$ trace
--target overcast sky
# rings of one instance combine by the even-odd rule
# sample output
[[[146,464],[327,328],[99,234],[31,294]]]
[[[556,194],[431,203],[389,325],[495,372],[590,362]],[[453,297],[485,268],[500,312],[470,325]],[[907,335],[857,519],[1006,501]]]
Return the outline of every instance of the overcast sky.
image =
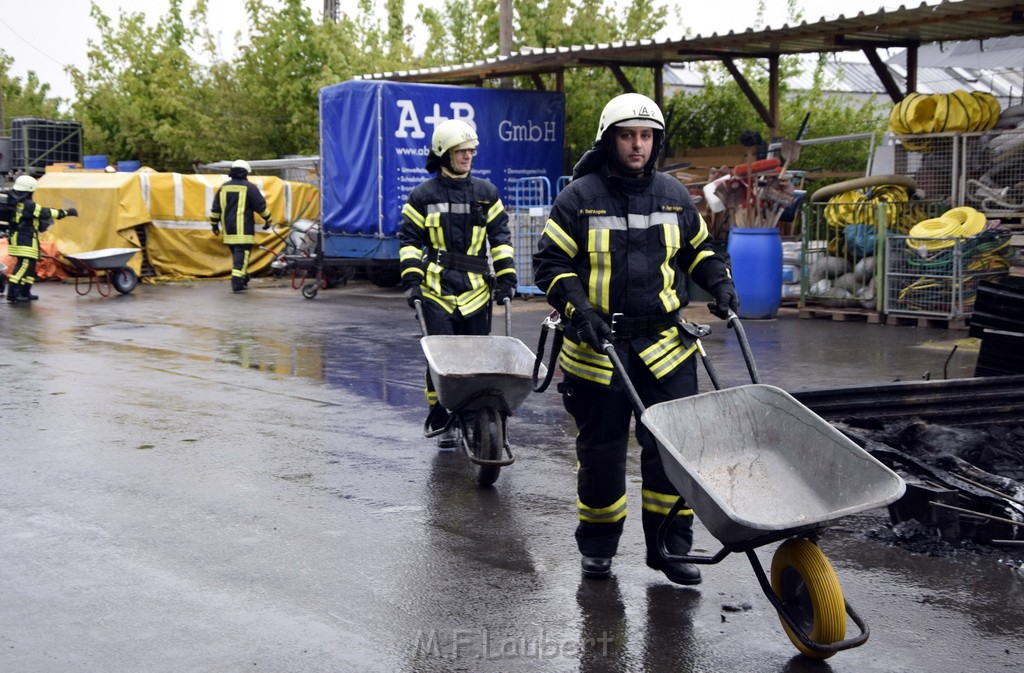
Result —
[[[53,95],[70,99],[74,92],[70,80],[64,72],[64,66],[72,65],[84,70],[87,66],[87,39],[97,40],[98,33],[89,13],[90,0],[0,0],[0,47],[15,59],[12,75],[23,78],[29,70],[35,71],[41,80],[50,84]],[[696,34],[726,33],[730,30],[740,32],[750,28],[756,14],[758,0],[677,0],[684,14],[684,27],[669,27],[661,38],[682,36],[686,27]],[[821,18],[894,9],[901,5],[916,6],[918,2],[882,2],[878,0],[798,0],[806,21],[813,22]],[[246,27],[243,0],[210,0],[209,5],[210,27],[219,38],[222,51],[228,55],[234,47],[234,33]],[[167,0],[92,0],[115,22],[120,9],[132,12],[141,12],[154,19],[167,10]],[[769,0],[768,26],[781,26],[786,20],[786,0]],[[420,4],[441,6],[442,0],[406,0],[408,22],[412,24],[416,8]],[[303,0],[317,20],[322,16],[323,0]],[[343,9],[355,6],[355,0],[343,0]],[[183,0],[186,13],[195,3],[191,0]],[[926,0],[931,5],[940,0]]]

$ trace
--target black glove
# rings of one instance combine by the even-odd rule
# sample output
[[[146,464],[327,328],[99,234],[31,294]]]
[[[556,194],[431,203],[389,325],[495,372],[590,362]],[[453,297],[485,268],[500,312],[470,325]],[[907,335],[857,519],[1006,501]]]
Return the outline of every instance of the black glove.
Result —
[[[586,343],[597,352],[603,352],[602,342],[611,342],[613,338],[612,330],[606,322],[599,316],[593,308],[588,308],[575,313],[572,319],[572,323],[581,341]]]
[[[261,229],[265,231],[271,228],[272,225],[270,221],[266,221],[263,225]]]
[[[65,211],[65,215],[68,216],[76,217],[78,216],[78,212],[76,208],[72,207],[73,208],[70,208]]]
[[[493,293],[493,299],[496,304],[501,305],[503,304],[505,299],[511,300],[514,298],[516,286],[515,285],[499,284]]]
[[[407,287],[404,291],[404,295],[409,306],[415,309],[415,305],[417,301],[422,302],[423,298],[422,292],[418,284]]]
[[[712,314],[723,320],[728,319],[730,310],[734,313],[738,312],[739,306],[739,299],[734,285],[731,281],[726,281],[718,284],[711,292],[715,300],[707,305]]]
[[[216,237],[220,235],[220,228],[218,224],[211,223],[211,229],[213,233]]]

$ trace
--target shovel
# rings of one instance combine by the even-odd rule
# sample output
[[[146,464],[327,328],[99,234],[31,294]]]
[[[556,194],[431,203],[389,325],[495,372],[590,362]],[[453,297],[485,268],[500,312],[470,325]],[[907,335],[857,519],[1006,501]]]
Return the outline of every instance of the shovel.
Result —
[[[781,141],[780,155],[784,162],[779,176],[783,176],[791,163],[798,160],[801,152],[801,146],[798,141],[783,139]]]

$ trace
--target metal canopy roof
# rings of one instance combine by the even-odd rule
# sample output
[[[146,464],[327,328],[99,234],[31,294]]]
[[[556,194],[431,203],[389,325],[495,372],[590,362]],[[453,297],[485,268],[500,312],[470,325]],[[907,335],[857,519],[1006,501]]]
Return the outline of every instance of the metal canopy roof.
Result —
[[[532,76],[537,84],[541,74],[556,73],[568,68],[589,67],[643,67],[659,69],[666,64],[739,59],[776,58],[781,55],[808,53],[862,51],[874,58],[876,49],[897,48],[916,50],[917,46],[930,43],[975,40],[1024,34],[1024,2],[1012,0],[947,0],[858,15],[762,29],[677,39],[628,41],[604,44],[546,48],[525,48],[510,55],[459,65],[365,75],[360,78],[457,84],[478,84],[485,80],[516,76]]]

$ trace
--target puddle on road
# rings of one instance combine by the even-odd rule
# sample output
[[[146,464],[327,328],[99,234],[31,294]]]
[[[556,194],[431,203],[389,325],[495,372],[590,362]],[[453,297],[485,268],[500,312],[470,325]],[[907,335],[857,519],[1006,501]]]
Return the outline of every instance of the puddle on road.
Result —
[[[384,344],[361,326],[340,328],[326,339],[317,334],[306,335],[304,342],[287,341],[267,332],[241,332],[204,326],[187,326],[170,324],[118,322],[85,327],[80,334],[80,338],[146,351],[230,364],[279,376],[297,377],[325,383],[394,405],[415,404],[414,399],[422,399],[422,384],[419,375],[407,372],[412,358],[402,357],[396,367],[395,344]],[[408,346],[414,348],[418,349],[414,342]]]

